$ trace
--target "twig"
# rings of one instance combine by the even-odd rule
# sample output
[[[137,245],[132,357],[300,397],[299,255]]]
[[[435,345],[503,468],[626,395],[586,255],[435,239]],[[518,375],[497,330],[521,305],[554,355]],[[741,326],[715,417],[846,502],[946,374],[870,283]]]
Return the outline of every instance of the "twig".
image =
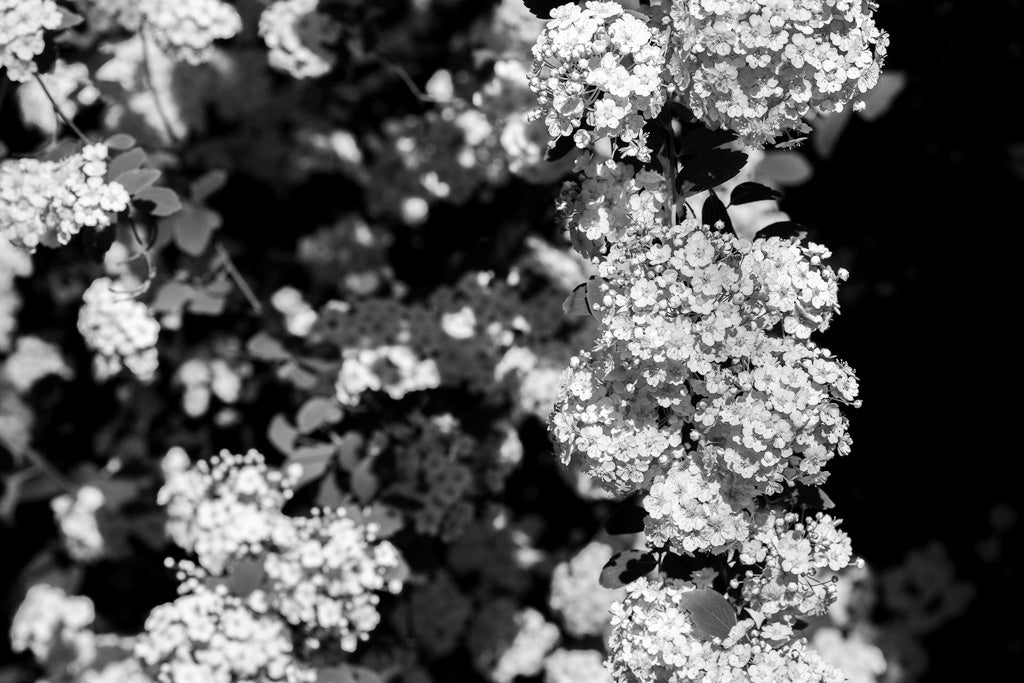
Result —
[[[225,247],[219,241],[215,245],[215,250],[222,261],[229,275],[243,294],[254,311],[258,315],[263,315],[263,308],[254,292],[234,263]]]
[[[146,22],[140,24],[139,33],[142,45],[142,62],[145,85],[152,95],[157,113],[169,139],[174,145],[180,145],[182,141],[172,128],[170,120],[161,98],[154,87],[149,57],[149,42],[147,38]]]
[[[53,465],[49,463],[43,455],[28,446],[20,448],[6,435],[0,432],[0,444],[13,455],[18,456],[30,462],[68,493],[73,493],[78,487]]]
[[[91,144],[92,140],[81,131],[73,122],[70,118],[66,116],[60,108],[39,74],[35,72],[34,77],[50,103],[55,113],[81,140],[87,144]]]

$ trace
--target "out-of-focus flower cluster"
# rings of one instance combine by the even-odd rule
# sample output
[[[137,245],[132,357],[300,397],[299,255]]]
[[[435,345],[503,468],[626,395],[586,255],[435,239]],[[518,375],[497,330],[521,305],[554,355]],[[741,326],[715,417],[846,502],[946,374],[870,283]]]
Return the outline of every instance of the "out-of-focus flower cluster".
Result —
[[[117,21],[129,31],[142,32],[152,37],[153,41],[173,59],[195,65],[210,61],[214,41],[232,38],[242,29],[242,20],[236,9],[230,4],[221,0],[101,0],[92,4],[92,10]]]
[[[12,81],[19,82],[29,81],[38,70],[34,60],[44,51],[44,31],[57,29],[62,24],[62,17],[58,4],[50,0],[1,0],[0,5],[0,69],[6,69],[6,74]]]
[[[12,243],[29,251],[35,250],[40,244],[50,247],[65,245],[85,227],[103,229],[111,224],[113,215],[126,210],[131,198],[119,183],[106,181],[108,150],[103,144],[93,144],[59,161],[41,161],[34,159],[19,159],[0,163],[0,234]]]
[[[748,145],[763,146],[789,130],[809,131],[800,119],[811,110],[823,112],[841,111],[850,101],[855,102],[876,84],[888,44],[888,35],[876,27],[873,17],[873,3],[862,0],[802,0],[784,3],[720,0],[673,0],[670,8],[672,44],[670,63],[674,84],[686,105],[707,125],[734,130]]]
[[[88,347],[94,351],[93,373],[99,381],[107,380],[125,369],[141,381],[146,382],[153,378],[158,368],[158,352],[156,346],[161,326],[151,314],[145,304],[133,298],[128,282],[116,281],[103,277],[95,280],[84,292],[78,318],[78,329]]]
[[[269,50],[268,59],[271,66],[299,79],[316,78],[325,75],[334,67],[335,58],[332,52],[333,44],[341,37],[342,27],[333,16],[319,10],[320,0],[275,0],[265,8],[259,19],[259,32]]]

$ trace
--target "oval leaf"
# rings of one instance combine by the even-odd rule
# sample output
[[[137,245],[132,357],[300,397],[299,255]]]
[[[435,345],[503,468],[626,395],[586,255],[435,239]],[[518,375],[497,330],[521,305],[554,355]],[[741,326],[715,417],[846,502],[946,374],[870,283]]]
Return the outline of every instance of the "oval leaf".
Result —
[[[182,209],[182,204],[177,194],[169,188],[165,187],[150,187],[141,191],[134,197],[136,200],[152,204],[152,208],[148,211],[153,215],[159,217],[164,217],[169,216]]]
[[[199,178],[190,185],[190,194],[193,201],[200,204],[224,187],[228,177],[226,172],[218,169],[210,171]]]
[[[130,149],[135,146],[136,142],[135,138],[125,133],[117,133],[107,138],[103,143],[110,149],[116,151],[124,151]]]
[[[685,593],[680,598],[680,605],[682,609],[689,613],[696,637],[705,641],[714,638],[725,639],[737,621],[735,611],[732,605],[721,593],[708,589],[700,589]]]
[[[336,423],[341,419],[342,413],[337,399],[317,396],[309,399],[301,406],[296,416],[296,425],[300,433],[307,434],[327,425]]]
[[[106,178],[109,180],[117,177],[129,171],[140,168],[147,161],[147,154],[140,148],[134,148],[116,156],[111,160],[108,166]]]
[[[736,186],[732,191],[730,195],[730,206],[768,200],[777,200],[781,197],[781,193],[768,186],[759,183],[751,182],[745,182]]]
[[[125,172],[114,178],[114,181],[122,185],[129,195],[134,197],[137,193],[150,187],[160,178],[162,172],[156,169],[133,169]]]
[[[746,163],[747,157],[746,153],[735,150],[719,149],[713,149],[700,154],[684,164],[677,177],[677,189],[686,197],[708,190],[733,178],[742,170]]]
[[[702,223],[707,226],[725,231],[732,231],[732,223],[725,206],[713,190],[709,192],[702,208]]]
[[[291,355],[280,342],[265,332],[260,332],[250,338],[247,344],[247,352],[259,360],[268,361],[283,361],[291,359]]]

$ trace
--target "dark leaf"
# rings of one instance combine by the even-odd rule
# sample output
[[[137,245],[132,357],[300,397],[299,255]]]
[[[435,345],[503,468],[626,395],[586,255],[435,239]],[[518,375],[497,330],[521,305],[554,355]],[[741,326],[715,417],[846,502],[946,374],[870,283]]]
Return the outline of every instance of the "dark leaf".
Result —
[[[793,629],[797,631],[803,630],[810,626],[808,622],[802,619],[796,619],[793,624]]]
[[[175,192],[169,188],[165,187],[151,187],[142,191],[135,196],[135,199],[153,205],[149,212],[153,215],[159,217],[164,217],[169,216],[182,209],[182,205],[181,200]]]
[[[719,229],[718,222],[722,223],[721,229],[725,231],[732,231],[732,223],[725,206],[714,191],[715,190],[711,190],[702,207],[702,223],[715,229]]]
[[[638,533],[644,531],[644,523],[647,513],[643,507],[630,503],[624,503],[616,507],[605,523],[605,530],[610,534],[614,535]]]
[[[732,191],[730,195],[730,206],[768,200],[777,200],[781,197],[781,193],[774,189],[762,184],[753,182],[745,182],[736,186]]]
[[[228,294],[231,286],[228,281],[215,281],[200,289],[196,289],[194,294],[188,305],[189,312],[199,315],[216,316],[222,314],[226,306]]]
[[[677,154],[682,157],[701,154],[715,149],[736,139],[735,134],[725,129],[709,130],[700,123],[698,127],[683,134],[677,145]]]
[[[575,287],[569,295],[564,301],[562,305],[563,312],[570,317],[585,317],[593,314],[586,295],[587,283],[584,282]]]
[[[379,483],[376,475],[373,470],[374,458],[367,458],[359,463],[350,473],[350,488],[352,492],[361,503],[367,503],[374,498],[379,488]]]
[[[110,149],[116,151],[123,151],[128,150],[136,145],[136,139],[129,135],[124,133],[117,133],[107,138],[103,143]]]
[[[563,158],[576,148],[573,136],[562,136],[555,141],[554,144],[547,149],[545,156],[546,161],[556,161]]]
[[[541,19],[549,19],[551,10],[564,4],[566,4],[566,0],[523,0],[524,4],[533,15]]]
[[[820,487],[797,483],[793,490],[796,500],[808,510],[813,512],[829,510],[835,507],[834,503],[824,490]]]
[[[744,152],[722,149],[714,149],[702,153],[684,164],[677,178],[677,187],[684,197],[708,190],[721,184],[736,176],[743,168],[748,157]]]
[[[602,570],[598,583],[603,587],[611,589],[619,588],[632,582],[648,573],[657,567],[657,562],[652,554],[643,550],[633,549],[617,553],[611,558]]]
[[[147,156],[144,150],[140,148],[134,148],[115,156],[109,163],[106,177],[108,181],[113,179],[129,171],[140,168],[147,160]]]
[[[681,555],[668,551],[663,556],[660,568],[668,577],[686,580],[690,580],[692,574],[708,567],[711,561],[708,557],[702,554],[692,555]]]
[[[706,641],[715,638],[725,639],[737,621],[735,611],[728,599],[718,592],[708,589],[702,589],[687,592],[680,596],[680,608],[689,613],[694,630],[694,634],[700,639]]]
[[[142,168],[127,171],[114,178],[114,182],[121,184],[130,196],[134,196],[141,191],[153,186],[163,173],[156,169],[140,169]]]
[[[756,237],[761,238],[778,237],[787,238],[796,236],[804,229],[802,225],[792,221],[778,221],[768,225],[758,231]]]

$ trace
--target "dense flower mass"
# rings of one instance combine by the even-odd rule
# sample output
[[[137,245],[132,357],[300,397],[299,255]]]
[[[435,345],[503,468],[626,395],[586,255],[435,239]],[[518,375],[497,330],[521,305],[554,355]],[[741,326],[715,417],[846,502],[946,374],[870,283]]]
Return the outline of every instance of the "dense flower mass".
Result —
[[[114,214],[127,210],[130,198],[120,183],[106,181],[108,150],[103,144],[93,144],[59,161],[40,161],[31,158],[0,162],[0,235],[19,247],[31,251],[40,246],[57,247],[66,244],[85,227],[102,229],[112,224]]]
[[[672,54],[670,62],[674,83],[687,106],[709,126],[732,129],[748,144],[761,147],[790,130],[808,131],[801,118],[810,111],[834,112],[859,99],[877,83],[889,36],[875,26],[870,0],[800,0],[782,3],[759,0],[672,0],[671,9]]]
[[[0,676],[64,683],[435,683],[454,681],[577,683],[819,683],[895,681],[912,665],[892,652],[962,610],[971,597],[935,552],[911,553],[903,570],[878,573],[878,596],[824,490],[833,460],[852,449],[845,408],[859,406],[856,374],[816,340],[837,315],[845,269],[833,267],[829,249],[787,232],[780,190],[809,176],[812,164],[795,151],[746,151],[805,131],[804,117],[842,110],[874,84],[888,44],[865,0],[581,0],[556,7],[545,21],[533,1],[187,0],[0,1],[0,502],[0,520],[19,542],[17,591],[28,588],[10,631],[18,662]],[[892,613],[897,636],[871,627],[873,600]],[[47,539],[24,538],[17,529],[43,510]]]
[[[575,135],[578,146],[585,147],[591,139],[612,136],[627,142],[640,142],[643,149],[644,127],[646,121],[657,116],[666,102],[665,68],[668,45],[668,32],[631,12],[627,12],[619,3],[587,1],[583,7],[567,4],[555,9],[533,49],[534,67],[531,77],[531,86],[538,95],[540,110],[552,137]]]
[[[5,69],[7,75],[12,81],[21,82],[29,80],[38,70],[33,60],[44,51],[44,31],[58,28],[62,22],[62,16],[57,3],[52,0],[0,0],[0,69]]]
[[[130,291],[123,289],[124,285],[105,277],[96,279],[83,294],[83,303],[78,315],[78,329],[87,345],[94,353],[93,373],[101,381],[109,379],[125,369],[143,382],[152,380],[158,368],[158,353],[156,347],[160,326],[143,303],[133,299]]]

